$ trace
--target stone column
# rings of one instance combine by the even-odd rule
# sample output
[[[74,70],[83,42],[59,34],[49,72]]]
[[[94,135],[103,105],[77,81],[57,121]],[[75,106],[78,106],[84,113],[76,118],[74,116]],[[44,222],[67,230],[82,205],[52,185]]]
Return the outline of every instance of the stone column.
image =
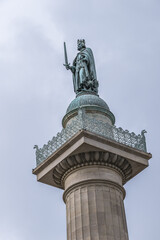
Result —
[[[91,152],[93,153],[86,153],[84,159],[82,154],[75,157],[71,157],[73,163],[73,159],[77,159],[78,163],[82,162],[84,163],[73,167],[65,174],[63,181],[65,191],[63,197],[66,204],[67,220],[67,240],[128,240],[128,234],[123,200],[125,196],[125,191],[122,185],[126,174],[122,171],[122,166],[129,174],[130,167],[127,161],[124,159],[117,161],[121,167],[116,166],[117,154],[115,155],[110,155],[107,153]]]

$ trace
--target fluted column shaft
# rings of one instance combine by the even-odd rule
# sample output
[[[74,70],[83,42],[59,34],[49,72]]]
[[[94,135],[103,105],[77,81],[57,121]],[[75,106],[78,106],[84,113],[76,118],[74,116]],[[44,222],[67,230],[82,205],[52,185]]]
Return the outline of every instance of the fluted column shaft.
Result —
[[[119,172],[114,169],[108,167],[100,166],[84,166],[86,167],[79,168],[71,172],[65,179],[65,184],[64,201],[66,202],[67,216],[67,240],[128,240],[128,236],[126,220],[124,206],[123,201],[125,192],[122,186],[122,178]]]

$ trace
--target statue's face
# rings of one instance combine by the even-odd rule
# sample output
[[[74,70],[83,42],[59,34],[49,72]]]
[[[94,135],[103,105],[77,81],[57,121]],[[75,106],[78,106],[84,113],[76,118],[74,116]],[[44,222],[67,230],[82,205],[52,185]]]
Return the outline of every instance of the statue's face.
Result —
[[[84,45],[80,40],[77,45],[77,49],[80,51],[83,47],[84,49]]]

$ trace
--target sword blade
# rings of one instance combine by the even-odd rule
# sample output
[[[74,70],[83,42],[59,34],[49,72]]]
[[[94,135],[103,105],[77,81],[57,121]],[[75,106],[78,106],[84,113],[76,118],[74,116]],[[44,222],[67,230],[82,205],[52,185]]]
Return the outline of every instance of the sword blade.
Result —
[[[65,60],[65,64],[68,65],[68,60],[66,47],[66,43],[64,41],[64,54]]]

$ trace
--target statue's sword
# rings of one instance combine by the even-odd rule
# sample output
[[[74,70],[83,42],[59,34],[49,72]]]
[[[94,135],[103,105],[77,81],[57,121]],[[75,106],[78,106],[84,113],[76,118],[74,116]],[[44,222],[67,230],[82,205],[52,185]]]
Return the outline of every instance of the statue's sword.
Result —
[[[70,64],[68,62],[67,52],[66,47],[66,43],[64,41],[64,50],[65,62],[64,66],[69,66]]]

